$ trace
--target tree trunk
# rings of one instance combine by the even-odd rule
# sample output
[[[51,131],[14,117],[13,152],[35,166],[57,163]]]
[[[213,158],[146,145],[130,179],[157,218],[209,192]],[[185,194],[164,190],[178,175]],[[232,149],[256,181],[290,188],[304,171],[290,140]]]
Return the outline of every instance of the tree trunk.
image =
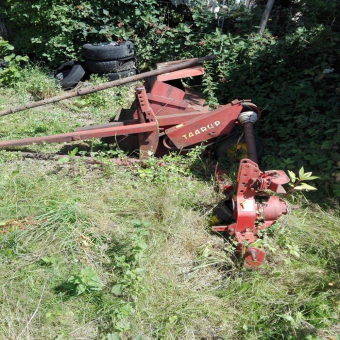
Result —
[[[269,16],[275,1],[276,0],[268,0],[265,10],[262,17],[260,25],[258,31],[259,35],[260,33],[261,35],[266,27]]]
[[[250,8],[250,4],[251,0],[245,0],[245,5],[246,9],[249,9]]]

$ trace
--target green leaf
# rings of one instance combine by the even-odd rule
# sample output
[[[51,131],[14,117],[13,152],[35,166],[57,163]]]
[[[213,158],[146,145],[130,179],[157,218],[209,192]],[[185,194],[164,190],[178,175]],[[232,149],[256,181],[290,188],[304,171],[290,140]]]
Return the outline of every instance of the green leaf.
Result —
[[[68,153],[70,157],[72,157],[76,155],[78,151],[78,148],[77,147],[75,148],[71,151]]]
[[[305,183],[303,183],[300,185],[295,187],[294,189],[297,190],[316,190],[318,189],[314,187]]]
[[[4,60],[8,62],[12,60],[14,57],[15,59],[15,54],[10,54],[12,55],[6,56],[5,55]]]
[[[119,333],[115,332],[116,333],[112,333],[106,334],[106,339],[109,340],[121,340],[120,335],[119,337]]]
[[[289,170],[288,169],[288,173],[292,183],[295,183],[296,179],[296,177],[295,173]]]
[[[119,295],[121,294],[123,289],[123,285],[121,284],[117,284],[111,289],[111,293],[115,295]]]
[[[278,314],[277,316],[281,317],[286,320],[290,322],[294,322],[294,320],[291,315],[287,314],[282,315]]]
[[[142,268],[137,268],[133,271],[137,274],[140,275],[144,274],[145,270]]]
[[[69,160],[70,160],[68,156],[63,156],[65,157],[61,157],[57,162],[57,164],[61,165],[62,164],[69,162]]]
[[[321,149],[325,150],[326,149],[331,149],[334,145],[333,141],[332,141],[326,140],[328,141],[324,141],[321,146]]]
[[[311,176],[307,178],[304,178],[305,181],[308,181],[320,178],[321,177],[315,176]]]
[[[304,167],[301,167],[299,171],[299,179],[303,179],[304,171]]]
[[[143,340],[143,337],[141,335],[137,335],[133,340]]]

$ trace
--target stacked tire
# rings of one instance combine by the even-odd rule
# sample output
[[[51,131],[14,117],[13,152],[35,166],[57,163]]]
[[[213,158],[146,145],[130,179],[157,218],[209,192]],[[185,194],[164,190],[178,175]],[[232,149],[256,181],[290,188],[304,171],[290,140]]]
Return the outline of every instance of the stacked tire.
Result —
[[[130,76],[135,75],[136,71],[134,53],[134,44],[130,41],[126,41],[121,43],[115,42],[110,42],[94,44],[87,44],[83,45],[83,55],[85,58],[85,64],[89,73],[97,74],[100,76],[104,76],[111,81]]]

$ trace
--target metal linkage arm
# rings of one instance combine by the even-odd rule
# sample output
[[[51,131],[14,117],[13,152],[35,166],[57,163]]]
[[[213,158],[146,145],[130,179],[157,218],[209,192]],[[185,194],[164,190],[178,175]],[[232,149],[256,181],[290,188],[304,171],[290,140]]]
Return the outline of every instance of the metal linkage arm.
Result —
[[[15,140],[5,141],[0,142],[0,148],[28,145],[33,144],[52,143],[67,142],[83,140],[95,138],[99,138],[122,135],[129,134],[141,133],[154,131],[157,127],[157,122],[149,122],[149,123],[121,126],[115,126],[111,127],[88,130],[76,131],[68,133],[53,135],[38,137],[27,138]]]

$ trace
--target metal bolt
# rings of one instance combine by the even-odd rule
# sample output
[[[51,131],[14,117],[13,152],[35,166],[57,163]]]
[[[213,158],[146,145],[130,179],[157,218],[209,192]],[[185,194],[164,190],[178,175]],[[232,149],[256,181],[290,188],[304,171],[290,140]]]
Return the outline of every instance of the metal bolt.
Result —
[[[254,249],[250,249],[249,252],[251,256],[253,261],[257,261],[256,254],[255,250]]]

